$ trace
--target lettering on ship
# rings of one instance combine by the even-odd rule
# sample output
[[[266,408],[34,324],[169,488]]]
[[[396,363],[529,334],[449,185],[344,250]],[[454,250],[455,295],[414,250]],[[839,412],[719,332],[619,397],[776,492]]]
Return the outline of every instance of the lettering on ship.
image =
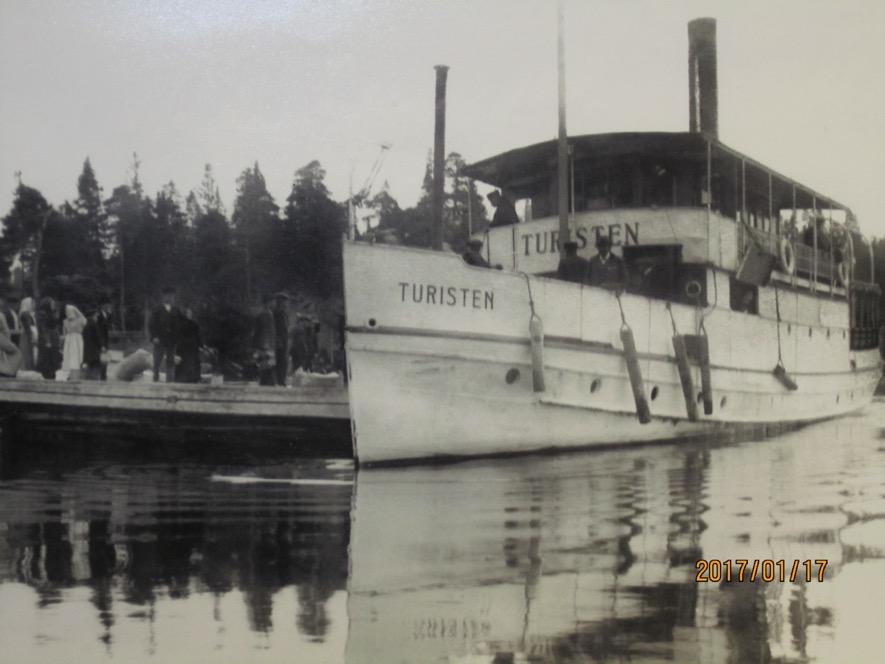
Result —
[[[441,285],[404,282],[398,282],[402,303],[409,303],[433,305],[443,307],[456,307],[489,310],[494,310],[494,290],[488,290]]]
[[[609,238],[614,246],[638,244],[639,228],[639,222],[631,223],[626,222],[622,224],[594,225],[595,226],[578,225],[575,229],[575,240],[580,250],[589,246],[593,247],[598,239],[604,236]],[[559,234],[558,230],[520,234],[521,246],[523,255],[559,253]]]

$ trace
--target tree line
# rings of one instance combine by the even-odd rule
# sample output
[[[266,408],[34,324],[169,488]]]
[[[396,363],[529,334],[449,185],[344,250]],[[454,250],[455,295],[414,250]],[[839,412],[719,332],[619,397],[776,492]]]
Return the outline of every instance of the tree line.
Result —
[[[325,183],[326,172],[318,160],[312,161],[295,171],[290,193],[281,207],[270,194],[258,163],[244,169],[237,180],[233,212],[228,216],[211,165],[206,164],[201,185],[184,196],[171,180],[152,196],[145,192],[140,179],[138,157],[134,156],[131,176],[106,196],[87,157],[77,180],[77,199],[51,205],[39,190],[19,179],[10,211],[3,217],[0,244],[0,266],[8,273],[14,264],[20,295],[45,296],[87,307],[106,297],[116,305],[118,327],[127,330],[142,329],[148,311],[158,302],[163,287],[176,287],[180,300],[193,306],[211,342],[246,335],[250,312],[265,294],[282,290],[299,295],[302,302],[326,302],[340,308],[342,299],[341,237],[353,215],[361,220],[356,235],[386,231],[388,239],[412,246],[430,246],[432,167],[429,158],[419,201],[413,208],[401,208],[385,184],[376,194],[362,190],[350,200],[334,201]],[[446,161],[446,193],[444,203],[444,239],[459,252],[466,242],[469,224],[481,229],[488,224],[483,203],[472,182],[460,176],[465,161],[455,152]]]

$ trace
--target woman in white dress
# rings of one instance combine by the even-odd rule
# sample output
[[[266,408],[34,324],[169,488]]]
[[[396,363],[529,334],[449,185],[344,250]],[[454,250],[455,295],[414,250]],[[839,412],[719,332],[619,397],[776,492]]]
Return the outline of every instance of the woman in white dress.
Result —
[[[63,328],[64,336],[62,370],[69,372],[68,379],[78,379],[83,359],[83,341],[82,332],[88,322],[81,312],[73,305],[65,305],[65,317],[63,321]]]

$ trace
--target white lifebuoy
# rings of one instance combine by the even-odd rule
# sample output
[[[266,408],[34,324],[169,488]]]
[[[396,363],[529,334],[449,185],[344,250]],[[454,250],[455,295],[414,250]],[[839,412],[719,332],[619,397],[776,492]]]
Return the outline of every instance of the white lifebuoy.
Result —
[[[781,238],[779,242],[779,266],[780,270],[788,275],[794,275],[796,265],[795,256],[795,251],[790,241],[786,238]]]
[[[836,273],[839,284],[844,288],[848,288],[849,282],[849,272],[848,265],[847,261],[843,260],[837,264],[836,269]]]

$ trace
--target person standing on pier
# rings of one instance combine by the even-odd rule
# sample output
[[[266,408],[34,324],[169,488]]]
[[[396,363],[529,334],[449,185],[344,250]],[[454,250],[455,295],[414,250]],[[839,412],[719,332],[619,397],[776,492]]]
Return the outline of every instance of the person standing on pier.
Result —
[[[64,340],[62,370],[67,371],[69,379],[74,380],[79,379],[83,360],[84,349],[83,334],[87,321],[81,312],[73,304],[67,304],[65,308],[65,317],[63,323]]]
[[[165,357],[166,365],[166,382],[173,382],[175,378],[175,359],[179,322],[181,315],[179,310],[175,305],[175,289],[168,287],[163,290],[162,305],[153,311],[149,324],[149,333],[152,340],[154,353],[154,360],[153,379],[156,383],[159,379],[159,371]]]
[[[53,380],[56,372],[61,365],[60,351],[59,322],[56,303],[50,296],[42,297],[36,317],[38,331],[37,336],[39,346],[37,364],[37,369],[47,380]]]
[[[186,307],[184,311],[184,316],[180,322],[177,348],[177,352],[181,360],[176,370],[176,381],[184,383],[199,383],[201,376],[200,356],[201,340],[199,326],[195,320],[192,308]]]
[[[285,386],[288,372],[288,353],[289,325],[287,307],[288,296],[285,292],[280,292],[275,295],[275,306],[273,312],[275,335],[275,370],[276,384],[280,386]]]
[[[101,359],[102,355],[102,344],[101,333],[99,327],[99,312],[94,309],[87,310],[87,321],[82,333],[83,343],[83,363],[85,370],[83,378],[87,380],[99,380],[101,377],[102,365]]]
[[[269,295],[264,298],[262,310],[256,318],[253,339],[253,355],[259,372],[259,384],[263,386],[272,386],[276,385],[275,364],[275,353],[276,347],[274,314],[271,307],[274,297]]]
[[[38,336],[35,308],[33,298],[29,297],[25,297],[20,304],[19,317],[22,330],[18,346],[22,356],[22,370],[34,370],[37,362]]]
[[[107,381],[107,371],[109,344],[109,338],[111,323],[112,306],[110,300],[105,297],[100,301],[99,308],[97,315],[97,326],[101,343],[100,369],[99,376],[100,380]]]

